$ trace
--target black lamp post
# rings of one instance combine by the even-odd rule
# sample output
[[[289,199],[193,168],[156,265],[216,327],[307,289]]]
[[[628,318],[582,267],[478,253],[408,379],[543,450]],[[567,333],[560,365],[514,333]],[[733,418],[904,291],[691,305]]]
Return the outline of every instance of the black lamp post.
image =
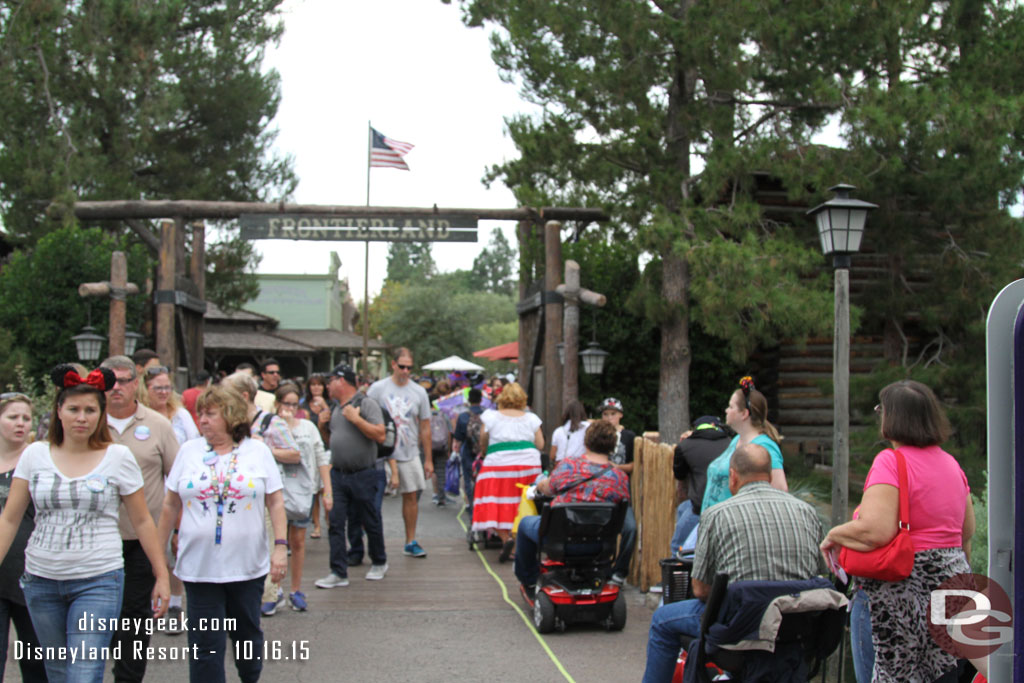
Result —
[[[81,333],[72,337],[75,344],[78,357],[82,362],[93,362],[99,359],[101,348],[106,338],[95,333],[95,330],[90,324],[83,328]]]
[[[855,187],[845,184],[839,184],[829,189],[837,196],[807,212],[815,218],[822,250],[825,256],[832,255],[835,287],[833,370],[834,420],[832,507],[832,526],[847,522],[849,478],[849,373],[850,337],[849,310],[849,271],[852,253],[859,251],[868,212],[875,209],[877,205],[851,198],[849,194]]]

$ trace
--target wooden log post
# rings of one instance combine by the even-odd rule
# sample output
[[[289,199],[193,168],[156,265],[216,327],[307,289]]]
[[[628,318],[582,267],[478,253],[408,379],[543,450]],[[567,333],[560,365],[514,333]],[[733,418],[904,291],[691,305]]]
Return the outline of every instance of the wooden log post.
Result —
[[[564,298],[563,327],[563,340],[564,362],[562,367],[563,377],[563,400],[565,404],[577,399],[579,391],[579,358],[578,354],[580,313],[579,308],[580,276],[580,265],[572,259],[565,262],[564,285],[558,286]]]
[[[124,252],[114,251],[111,255],[110,303],[108,337],[109,356],[124,355],[125,349],[126,316],[127,261]]]
[[[197,289],[197,294],[200,299],[205,301],[205,280],[206,268],[205,245],[205,222],[197,221],[192,224],[192,244],[191,257],[189,265],[189,276]],[[203,341],[204,329],[204,319],[202,315],[194,315],[192,321],[189,343],[191,350],[192,367],[189,368],[190,376],[190,383],[195,381],[196,374],[204,366],[204,345]]]
[[[109,281],[80,284],[78,291],[79,295],[83,297],[110,297],[108,336],[108,356],[123,355],[125,348],[126,316],[126,298],[139,292],[138,286],[127,281],[127,262],[124,252],[114,251],[111,255],[111,272]]]
[[[548,221],[545,225],[545,283],[543,295],[545,323],[545,334],[543,352],[544,380],[544,398],[543,427],[546,447],[550,445],[551,434],[560,423],[562,408],[562,369],[558,358],[557,347],[561,336],[562,306],[555,292],[559,282],[561,270],[561,223],[557,221]]]
[[[177,367],[177,356],[175,328],[175,305],[174,300],[177,245],[177,220],[164,220],[161,226],[161,244],[158,270],[156,316],[156,351],[163,364],[170,368]]]

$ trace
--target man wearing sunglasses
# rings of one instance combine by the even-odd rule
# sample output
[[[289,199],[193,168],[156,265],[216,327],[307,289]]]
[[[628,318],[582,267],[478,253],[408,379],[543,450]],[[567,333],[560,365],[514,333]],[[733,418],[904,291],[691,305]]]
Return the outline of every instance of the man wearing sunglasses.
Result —
[[[391,365],[392,375],[376,382],[369,388],[368,395],[387,408],[396,425],[396,442],[393,457],[398,466],[399,490],[402,496],[402,511],[406,534],[405,555],[424,559],[427,554],[415,538],[418,515],[418,495],[426,487],[426,479],[433,477],[433,465],[431,457],[427,457],[421,462],[420,453],[431,454],[430,405],[426,390],[410,380],[413,363],[412,351],[401,346],[393,351]]]
[[[126,356],[112,356],[103,361],[101,367],[111,369],[117,382],[106,394],[107,420],[113,442],[128,447],[142,471],[144,499],[154,522],[158,523],[164,496],[164,479],[172,467],[179,445],[169,420],[138,402],[136,394],[140,379],[135,362]],[[124,582],[121,617],[132,621],[152,617],[150,597],[155,581],[150,563],[122,505],[120,520],[124,566]],[[114,631],[111,646],[120,646],[122,657],[113,663],[114,681],[142,681],[146,670],[145,649],[149,646],[150,638],[146,628]],[[168,370],[145,360],[150,367],[145,371],[159,374]]]

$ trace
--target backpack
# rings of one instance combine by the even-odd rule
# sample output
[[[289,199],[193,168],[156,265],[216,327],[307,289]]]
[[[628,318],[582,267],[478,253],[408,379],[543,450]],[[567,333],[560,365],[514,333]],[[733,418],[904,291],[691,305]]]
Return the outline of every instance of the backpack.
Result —
[[[472,453],[476,455],[480,453],[481,434],[483,427],[483,423],[480,414],[471,411],[469,420],[467,424],[466,431],[467,437],[466,441],[470,445]]]
[[[390,457],[394,453],[396,442],[396,425],[386,406],[377,401],[382,413],[383,421],[385,428],[385,440],[377,444],[377,455],[378,459]],[[350,402],[354,407],[359,408],[364,400],[370,397],[360,391],[354,396]]]
[[[450,427],[447,419],[444,414],[439,411],[434,411],[431,416],[430,420],[431,434],[431,444],[433,452],[446,452],[448,448],[450,435]]]

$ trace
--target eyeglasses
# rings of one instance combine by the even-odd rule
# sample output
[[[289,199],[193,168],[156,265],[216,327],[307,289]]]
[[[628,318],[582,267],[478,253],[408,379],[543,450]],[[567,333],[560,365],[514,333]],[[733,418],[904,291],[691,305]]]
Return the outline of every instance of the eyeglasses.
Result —
[[[146,375],[152,377],[157,376],[161,374],[170,374],[169,368],[165,366],[152,366],[146,370]]]
[[[298,408],[299,404],[298,402],[282,402],[278,405],[285,407],[291,408],[294,409]]]
[[[150,392],[151,391],[160,393],[171,392],[173,388],[169,385],[161,385],[159,386],[153,386],[149,387]]]
[[[404,370],[411,371],[413,367],[413,365],[406,365],[398,363],[396,363],[396,366],[400,369]]]

